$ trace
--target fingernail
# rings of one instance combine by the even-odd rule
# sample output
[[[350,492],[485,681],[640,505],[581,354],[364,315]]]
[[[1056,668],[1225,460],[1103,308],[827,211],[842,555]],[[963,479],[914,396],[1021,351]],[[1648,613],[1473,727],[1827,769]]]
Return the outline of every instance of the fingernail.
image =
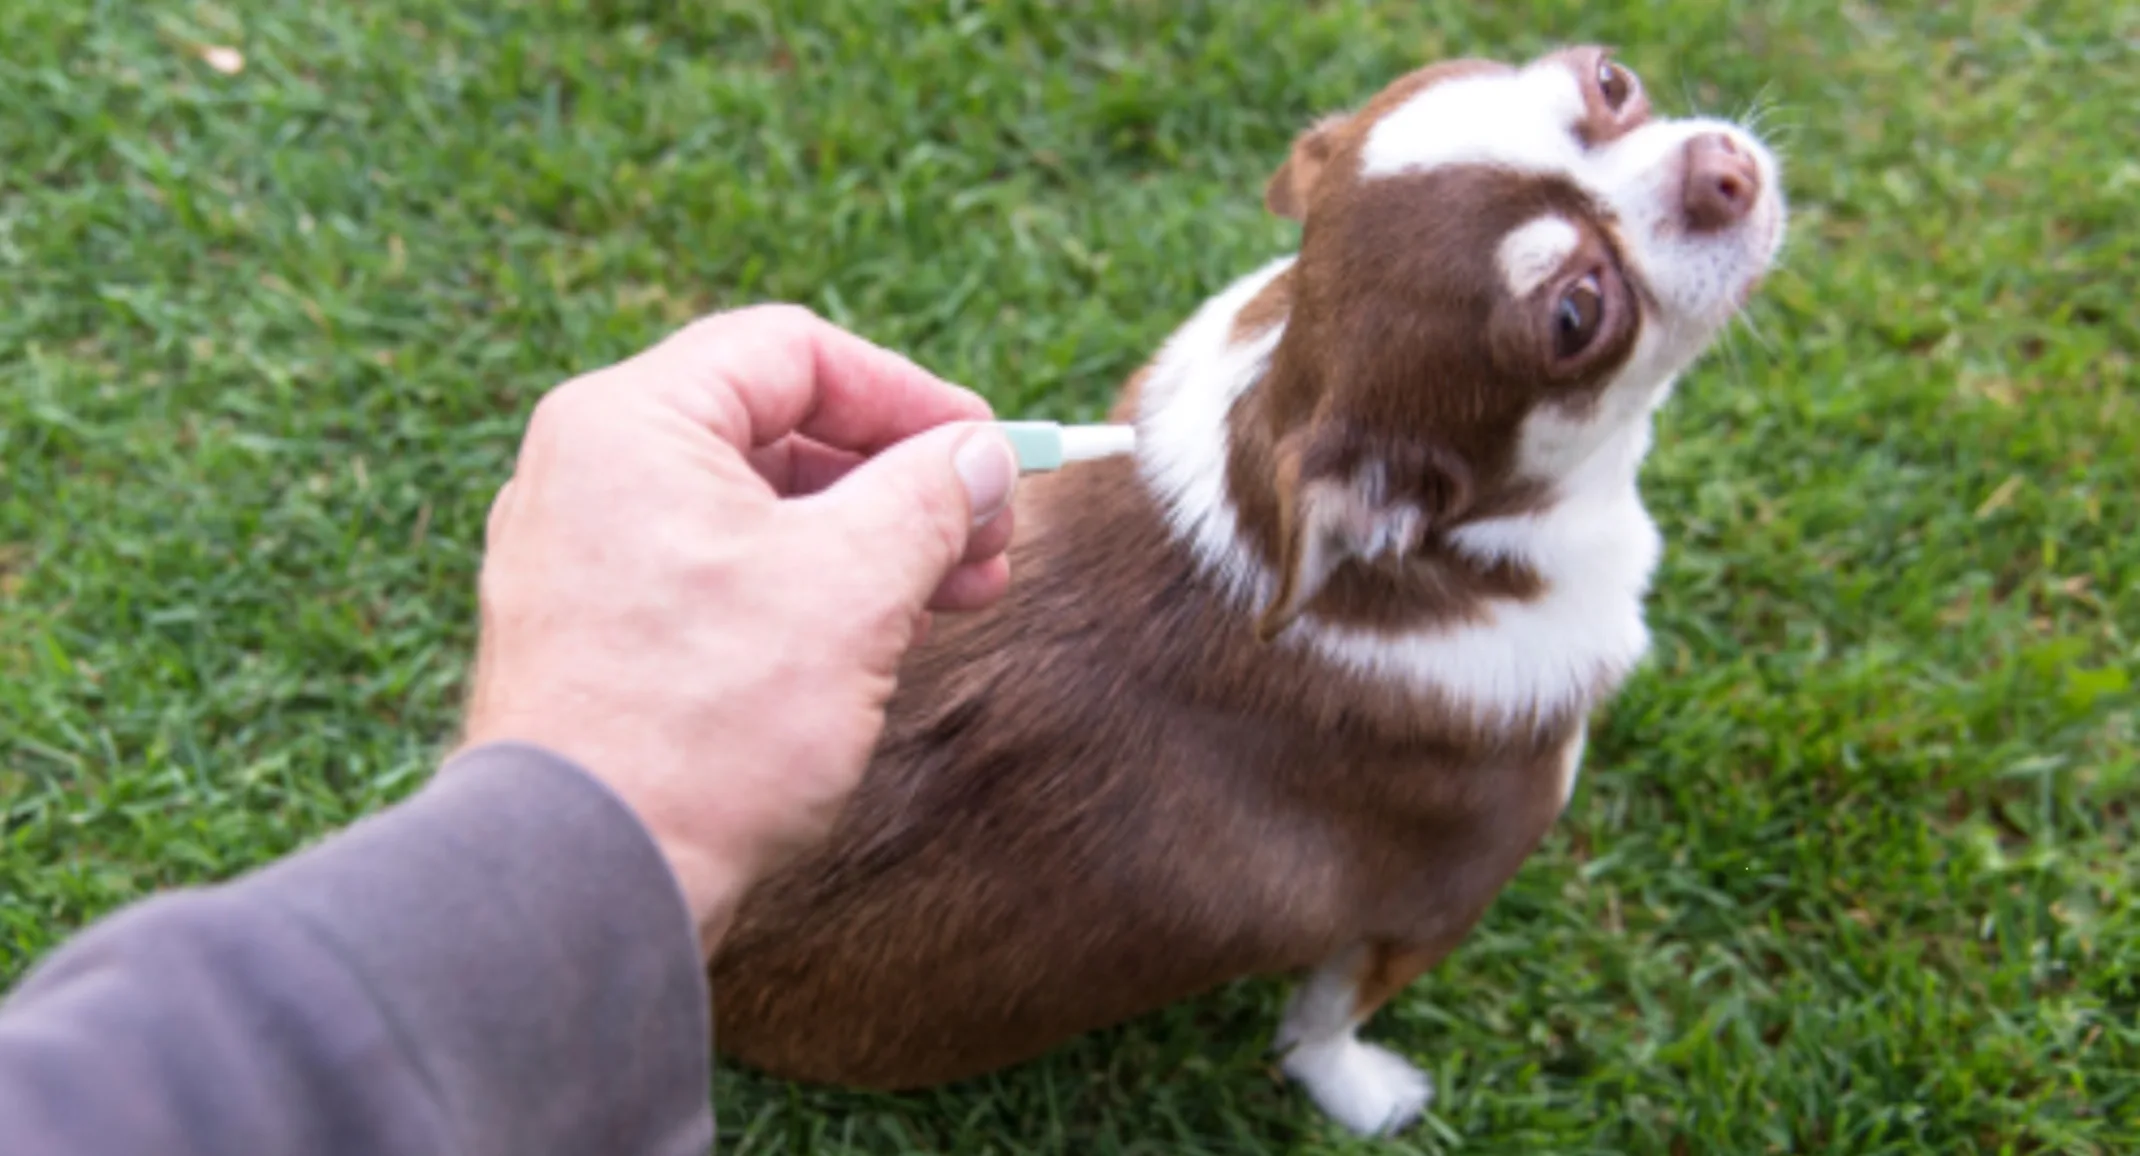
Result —
[[[1009,502],[1017,478],[1017,463],[1006,440],[991,428],[979,427],[967,434],[959,443],[955,452],[954,465],[968,496],[973,525],[982,525],[994,518]]]

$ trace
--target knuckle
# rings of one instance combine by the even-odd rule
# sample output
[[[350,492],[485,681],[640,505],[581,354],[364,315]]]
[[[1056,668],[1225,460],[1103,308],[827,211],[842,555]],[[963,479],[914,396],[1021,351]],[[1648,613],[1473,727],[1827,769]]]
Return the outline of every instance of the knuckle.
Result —
[[[563,408],[569,408],[570,402],[560,400],[563,389],[551,391],[540,398],[530,413],[523,436],[523,451],[543,445],[552,439],[559,428],[569,424],[569,419],[559,412]]]
[[[711,314],[700,318],[687,325],[680,335],[681,339],[694,346],[727,341],[741,334],[786,338],[805,333],[826,324],[814,312],[803,306],[791,303],[767,303]]]
[[[731,328],[734,323],[730,314],[711,314],[690,321],[647,353],[648,360],[664,365],[693,364],[702,361],[734,337]]]
[[[522,455],[534,454],[537,461],[552,461],[555,455],[606,442],[613,434],[620,413],[612,384],[597,374],[573,380],[552,390],[539,399],[530,414],[522,441]]]
[[[723,367],[778,353],[790,354],[808,345],[823,322],[801,305],[767,304],[707,315],[690,322],[661,344],[663,363],[694,373],[717,372]]]
[[[593,391],[587,378],[578,378],[550,390],[538,400],[530,416],[529,425],[531,432],[541,431],[546,434],[560,428],[568,428],[578,418],[585,415]]]
[[[701,346],[721,339],[724,333],[738,324],[740,316],[732,311],[701,316],[691,321],[678,331],[673,339],[677,343],[689,347]]]
[[[804,306],[793,303],[771,303],[752,307],[738,313],[738,318],[752,325],[762,325],[768,328],[795,331],[814,329],[826,324],[815,312]]]

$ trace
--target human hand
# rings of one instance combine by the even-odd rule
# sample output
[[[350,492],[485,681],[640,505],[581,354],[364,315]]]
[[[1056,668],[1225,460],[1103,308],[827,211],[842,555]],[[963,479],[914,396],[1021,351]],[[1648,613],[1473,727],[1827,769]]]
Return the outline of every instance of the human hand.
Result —
[[[986,402],[796,307],[768,306],[708,317],[636,357],[558,386],[535,407],[514,471],[492,507],[480,585],[482,624],[465,741],[525,740],[574,759],[612,787],[646,824],[678,878],[709,953],[735,901],[759,876],[824,836],[862,773],[881,728],[901,657],[926,627],[928,609],[978,609],[1006,590],[1015,460],[1000,433],[957,423],[990,418]]]

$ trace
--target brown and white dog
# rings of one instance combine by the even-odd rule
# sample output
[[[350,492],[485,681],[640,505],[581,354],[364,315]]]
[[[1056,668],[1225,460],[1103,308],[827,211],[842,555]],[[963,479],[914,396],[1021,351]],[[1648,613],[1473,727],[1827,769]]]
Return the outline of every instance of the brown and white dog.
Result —
[[[1270,209],[1304,223],[1301,251],[1247,276],[1202,306],[1133,380],[1118,412],[1140,431],[1136,457],[1073,467],[1021,490],[1010,597],[987,614],[943,621],[905,666],[875,763],[828,845],[751,894],[713,964],[718,1047],[777,1076],[896,1090],[964,1078],[1035,1056],[1062,1041],[1253,974],[1308,971],[1276,1035],[1285,1068],[1335,1118],[1359,1132],[1387,1132],[1416,1118],[1432,1092],[1422,1071],[1355,1035],[1365,1017],[1455,947],[1554,822],[1573,790],[1589,713],[1627,676],[1648,645],[1642,603],[1661,543],[1636,489],[1654,413],[1674,381],[1744,303],[1779,249],[1785,216],[1775,159],[1751,134],[1728,122],[1655,119],[1637,79],[1600,49],[1571,49],[1518,68],[1470,60],[1424,69],[1302,135],[1266,190]]]

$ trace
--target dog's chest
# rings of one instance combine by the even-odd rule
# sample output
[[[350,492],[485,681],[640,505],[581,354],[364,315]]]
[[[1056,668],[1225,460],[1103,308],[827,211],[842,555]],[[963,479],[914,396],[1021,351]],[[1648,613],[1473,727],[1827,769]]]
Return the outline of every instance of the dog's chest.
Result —
[[[1367,630],[1305,621],[1282,641],[1362,680],[1403,688],[1493,724],[1582,711],[1612,692],[1644,656],[1649,640],[1642,603],[1661,551],[1661,538],[1631,484],[1619,492],[1561,504],[1544,514],[1471,525],[1458,531],[1458,541],[1468,552],[1483,558],[1519,557],[1537,573],[1542,587],[1534,597],[1488,600],[1467,620],[1404,630]]]

